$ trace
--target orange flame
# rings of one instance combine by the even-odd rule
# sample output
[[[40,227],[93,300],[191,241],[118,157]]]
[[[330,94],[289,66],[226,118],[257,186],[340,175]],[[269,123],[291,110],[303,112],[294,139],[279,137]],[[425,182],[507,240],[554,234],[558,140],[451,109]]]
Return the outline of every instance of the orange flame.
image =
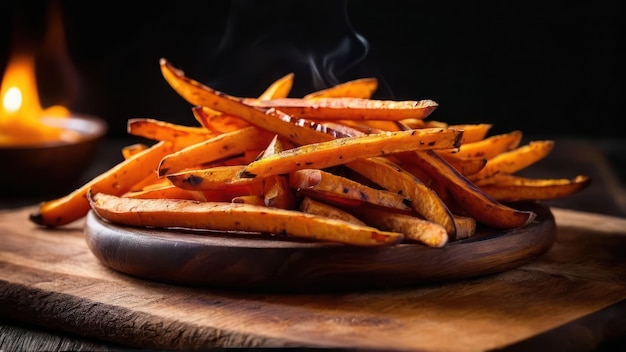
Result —
[[[34,56],[22,54],[14,54],[9,61],[0,88],[0,145],[17,145],[36,144],[54,141],[60,141],[75,137],[70,136],[62,129],[46,123],[46,119],[51,118],[66,117],[70,115],[69,110],[61,106],[55,106],[45,109],[41,108],[35,77],[35,65]]]

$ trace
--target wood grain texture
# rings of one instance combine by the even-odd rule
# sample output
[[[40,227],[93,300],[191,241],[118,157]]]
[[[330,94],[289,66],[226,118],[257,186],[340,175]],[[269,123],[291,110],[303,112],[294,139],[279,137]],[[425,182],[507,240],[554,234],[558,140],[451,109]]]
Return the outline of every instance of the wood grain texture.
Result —
[[[626,298],[626,219],[558,209],[553,210],[557,226],[556,241],[547,253],[534,261],[501,273],[446,283],[431,283],[396,289],[360,290],[336,293],[287,294],[235,291],[174,285],[139,279],[115,271],[105,266],[90,252],[83,234],[83,221],[78,221],[63,229],[49,230],[39,228],[27,221],[33,207],[0,212],[0,314],[46,327],[137,348],[197,350],[213,347],[339,347],[393,350],[472,351],[495,349],[513,344],[594,312]]]

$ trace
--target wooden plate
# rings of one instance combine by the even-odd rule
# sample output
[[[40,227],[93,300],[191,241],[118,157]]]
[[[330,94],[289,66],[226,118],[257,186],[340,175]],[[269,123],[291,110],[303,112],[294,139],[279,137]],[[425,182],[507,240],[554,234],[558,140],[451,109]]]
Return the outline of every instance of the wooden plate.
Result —
[[[523,228],[505,231],[482,229],[471,239],[452,242],[442,248],[431,248],[418,244],[402,244],[386,247],[352,247],[340,244],[313,242],[251,234],[140,228],[115,225],[101,219],[91,211],[87,216],[84,230],[88,247],[103,264],[117,271],[141,278],[167,283],[230,289],[259,289],[283,292],[290,291],[310,292],[332,290],[399,287],[441,281],[458,280],[505,271],[527,263],[546,252],[554,244],[556,229],[554,218],[548,207],[538,204],[519,205],[515,208],[534,210],[537,214],[536,220]]]

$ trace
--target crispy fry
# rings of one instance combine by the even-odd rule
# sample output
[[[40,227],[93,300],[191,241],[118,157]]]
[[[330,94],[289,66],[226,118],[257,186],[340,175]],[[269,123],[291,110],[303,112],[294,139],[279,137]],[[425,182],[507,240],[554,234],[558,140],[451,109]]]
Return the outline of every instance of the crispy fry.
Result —
[[[294,77],[294,73],[289,73],[274,82],[260,95],[258,99],[262,100],[266,100],[280,98],[286,98],[289,94],[293,85]]]
[[[369,99],[374,93],[378,87],[378,79],[371,77],[367,77],[353,80],[338,84],[331,87],[310,93],[304,96],[303,99],[327,98],[331,97],[334,98],[347,97]]]
[[[416,159],[424,169],[435,179],[450,190],[450,195],[474,218],[478,221],[484,224],[495,228],[510,229],[522,227],[534,220],[536,216],[535,212],[518,210],[504,205],[489,197],[486,193],[482,191],[437,154],[433,151],[425,150],[427,151],[415,151]]]
[[[195,144],[215,136],[215,134],[202,127],[195,127],[185,126],[147,118],[134,118],[127,121],[127,130],[129,134],[157,141],[167,140],[173,143],[178,143],[188,145]]]
[[[144,150],[148,149],[147,145],[143,143],[137,143],[132,145],[124,146],[122,149],[122,156],[126,159],[130,158],[133,155]]]
[[[341,138],[326,142],[311,144],[287,150],[253,162],[246,166],[242,172],[241,177],[266,177],[272,175],[288,173],[295,170],[306,168],[324,168],[344,164],[357,159],[390,154],[410,150],[417,150],[443,148],[452,148],[459,145],[463,132],[459,130],[432,128],[434,129],[424,129],[383,133]]]
[[[248,122],[240,118],[213,110],[203,106],[197,106],[192,108],[192,112],[197,121],[208,130],[218,134],[231,132],[250,126]]]
[[[474,142],[462,144],[457,150],[447,151],[441,151],[438,153],[443,154],[448,152],[453,154],[459,158],[482,158],[491,159],[502,153],[510,151],[518,147],[522,139],[523,135],[521,131],[517,130],[508,133],[496,135]]]
[[[187,168],[196,166],[244,153],[246,151],[252,149],[261,149],[266,147],[272,138],[271,134],[252,126],[231,132],[222,134],[212,138],[190,146],[164,157],[160,162],[157,170],[159,176],[163,176],[183,170]]]
[[[484,123],[480,123],[476,124],[451,124],[446,127],[453,128],[462,129],[464,132],[463,140],[462,141],[462,145],[464,144],[476,142],[484,139],[490,130],[493,126],[492,124]]]
[[[468,179],[473,182],[488,178],[500,173],[507,174],[512,174],[529,166],[542,159],[550,153],[554,145],[554,141],[548,140],[532,141],[528,144],[507,152],[501,153],[488,161],[484,168],[479,172],[469,176]]]
[[[444,152],[442,153],[438,153],[441,157],[452,165],[456,169],[462,174],[466,176],[475,174],[482,170],[487,163],[488,160],[486,158],[478,157],[459,157],[455,154]]]
[[[341,209],[322,202],[318,201],[307,196],[303,198],[300,204],[300,211],[311,214],[342,220],[359,225],[367,225],[358,218],[354,216],[348,212]]]
[[[444,227],[436,223],[413,216],[409,215],[396,213],[383,209],[375,209],[364,206],[353,209],[354,213],[358,214],[358,217],[365,220],[366,224],[384,230],[402,233],[406,239],[418,241],[430,247],[444,247],[448,242],[448,233]]]
[[[436,109],[438,104],[431,100],[407,101],[380,100],[353,98],[319,98],[313,99],[284,98],[280,99],[263,100],[253,99],[244,99],[244,103],[250,106],[265,109],[273,108],[294,116],[316,120],[320,119],[343,120],[391,120],[395,121],[409,118],[424,119]]]
[[[182,71],[175,68],[165,59],[160,59],[160,65],[163,76],[173,89],[184,99],[195,106],[203,106],[231,115],[236,116],[256,126],[279,135],[297,145],[302,145],[335,139],[331,135],[298,125],[289,121],[281,119],[291,117],[274,109],[270,109],[266,112],[244,104],[237,98],[212,89],[194,80],[187,78]]]
[[[103,192],[114,195],[120,195],[126,193],[135,184],[154,172],[159,160],[174,150],[171,142],[161,141],[147,149],[134,155],[101,174],[69,194],[53,200],[42,202],[35,213],[30,214],[30,220],[39,225],[50,227],[56,227],[68,224],[85,216],[90,208],[87,198],[87,193],[90,189],[96,192]]]
[[[456,235],[454,240],[459,240],[469,238],[475,234],[477,226],[475,219],[471,217],[458,215],[454,215],[456,230]]]
[[[442,121],[430,120],[417,119],[413,118],[403,119],[399,121],[395,121],[397,126],[394,130],[398,129],[401,130],[405,128],[413,129],[424,128],[433,128],[437,127],[442,128],[447,128],[452,127],[447,123]],[[464,129],[466,125],[459,125],[458,129]],[[456,126],[451,128],[457,128]]]
[[[379,230],[372,227],[356,225],[349,222],[301,212],[240,203],[210,202],[200,202],[185,200],[159,199],[136,199],[119,197],[97,192],[89,197],[91,207],[98,216],[114,223],[132,226],[145,226],[165,228],[183,228],[209,229],[219,231],[242,231],[285,235],[319,241],[329,241],[358,246],[375,246],[392,245],[398,243],[403,239],[403,234]]]
[[[274,155],[281,152],[285,150],[283,142],[278,138],[278,135],[274,135],[274,136],[271,140],[267,146],[259,156],[257,159],[259,159],[270,156],[270,155]]]
[[[348,167],[376,183],[388,191],[407,197],[411,202],[411,207],[420,215],[433,222],[442,226],[451,238],[455,238],[456,229],[454,220],[450,211],[445,204],[433,190],[429,188],[415,176],[404,170],[398,165],[385,158],[377,157],[378,158],[358,159],[346,165]]]
[[[289,176],[289,182],[291,187],[306,195],[318,200],[321,194],[329,194],[334,197],[347,199],[403,211],[410,210],[410,201],[402,195],[385,190],[381,190],[372,188],[347,178],[317,169],[303,169],[292,172]]]
[[[167,179],[174,185],[183,189],[201,191],[217,191],[229,189],[236,189],[240,190],[238,195],[263,195],[266,179],[264,178],[239,178],[238,176],[244,166],[240,165],[232,166],[218,166],[206,169],[184,171],[166,175]]]
[[[482,190],[496,200],[504,202],[548,200],[567,197],[582,190],[590,184],[591,180],[588,176],[579,175],[572,179],[558,178],[560,179],[534,179],[511,175],[499,174],[493,177],[487,184],[478,184]]]
[[[166,180],[164,180],[157,175],[156,171],[151,173],[143,179],[131,186],[128,192],[132,192],[146,190],[152,187],[158,187],[164,184],[171,184]]]
[[[166,184],[159,187],[153,187],[145,189],[146,190],[128,192],[122,195],[122,197],[148,199],[184,199],[200,201],[206,201],[206,198],[203,192],[186,190],[175,186],[171,184]]]
[[[251,125],[246,121],[238,117],[223,113],[209,108],[205,106],[196,106],[192,108],[193,115],[200,124],[209,130],[218,133],[222,133],[231,132]],[[294,73],[289,73],[273,83],[263,92],[259,98],[263,100],[277,98],[283,98],[287,97],[293,84]]]
[[[286,209],[297,209],[297,204],[295,192],[289,185],[289,181],[287,175],[278,175],[266,182],[263,197],[265,206]]]
[[[387,131],[391,132],[396,131],[400,131],[397,125],[396,121],[382,120],[337,120],[337,122],[345,126],[348,126],[363,133],[368,134],[379,133],[383,131]],[[425,128],[423,123],[418,129]]]

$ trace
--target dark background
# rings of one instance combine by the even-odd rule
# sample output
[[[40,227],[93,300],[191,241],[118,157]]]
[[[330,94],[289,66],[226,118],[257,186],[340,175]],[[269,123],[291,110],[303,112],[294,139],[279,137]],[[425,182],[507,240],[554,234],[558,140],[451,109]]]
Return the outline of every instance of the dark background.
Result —
[[[42,103],[66,102],[74,111],[104,117],[110,124],[110,137],[125,137],[127,118],[148,117],[191,125],[196,125],[189,106],[167,84],[160,74],[159,59],[166,58],[192,78],[232,95],[256,96],[276,79],[289,72],[296,73],[292,97],[352,79],[373,76],[379,79],[381,86],[374,97],[382,99],[433,99],[440,106],[429,118],[454,123],[494,123],[493,133],[521,129],[528,135],[574,135],[595,138],[621,138],[622,133],[617,126],[623,90],[621,70],[624,61],[617,44],[623,42],[623,27],[617,1],[570,2],[562,1],[525,2],[481,1],[465,2],[370,0],[320,1],[183,1],[138,3],[112,0],[108,1],[58,1],[64,25],[67,59],[61,59],[63,50],[55,49],[39,55],[49,62],[68,61],[70,69],[54,76],[51,69],[38,69]],[[48,1],[0,1],[0,62],[3,68],[16,40],[38,44],[44,42],[45,22],[51,12]]]

